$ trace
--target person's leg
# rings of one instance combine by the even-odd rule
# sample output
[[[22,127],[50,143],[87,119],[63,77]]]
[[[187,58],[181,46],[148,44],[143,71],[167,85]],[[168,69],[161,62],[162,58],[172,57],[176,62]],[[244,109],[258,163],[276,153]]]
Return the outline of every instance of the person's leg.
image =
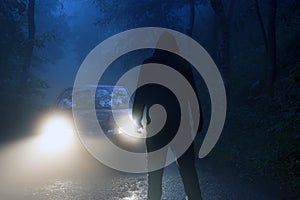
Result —
[[[183,183],[186,194],[188,198],[188,200],[202,200],[200,187],[198,178],[195,166],[195,160],[194,147],[193,142],[191,145],[185,153],[177,160],[177,165],[178,163],[179,170]]]
[[[162,181],[164,168],[149,172],[148,173],[148,200],[160,200],[162,195]],[[157,166],[157,164],[162,162],[165,163],[166,155],[167,155],[167,151],[162,151],[159,155],[153,156],[150,154],[147,155],[147,161],[148,169],[153,169],[153,167]],[[155,146],[146,140],[147,152],[151,152],[150,149],[154,150],[153,149],[153,146]]]
[[[162,183],[163,173],[163,169],[159,169],[161,170],[158,170],[151,172],[148,173],[148,200],[160,200],[162,195]]]

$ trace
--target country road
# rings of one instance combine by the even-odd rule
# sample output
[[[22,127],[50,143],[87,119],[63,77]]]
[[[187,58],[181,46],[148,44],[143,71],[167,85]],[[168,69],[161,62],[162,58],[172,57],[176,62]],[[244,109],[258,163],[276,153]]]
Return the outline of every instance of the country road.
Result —
[[[79,200],[87,199],[123,200],[138,200],[147,198],[147,174],[131,174],[118,172],[108,168],[101,164],[92,157],[88,153],[80,143],[77,138],[73,140],[72,145],[62,152],[49,152],[41,150],[37,136],[2,146],[0,150],[0,199],[7,200]],[[254,180],[243,175],[235,168],[225,163],[217,164],[211,160],[197,160],[196,164],[201,187],[204,200],[222,200],[226,199],[231,200],[272,200],[281,199],[278,191],[268,184],[263,180]],[[163,199],[174,200],[186,199],[179,174],[175,163],[166,168],[163,180]]]

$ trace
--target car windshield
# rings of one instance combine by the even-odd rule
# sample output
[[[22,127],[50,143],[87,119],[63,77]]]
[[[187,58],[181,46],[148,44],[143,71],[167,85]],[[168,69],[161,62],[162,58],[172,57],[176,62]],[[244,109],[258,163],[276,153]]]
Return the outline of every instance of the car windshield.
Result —
[[[58,101],[57,105],[59,108],[68,109],[72,108],[73,107],[72,100],[72,89],[66,89],[60,96],[58,99]]]
[[[101,87],[97,87],[95,97],[95,107],[98,109],[124,109],[127,107],[129,100],[128,92],[127,92],[126,88],[120,86],[116,87],[112,86],[99,86]],[[60,95],[58,103],[58,107],[62,108],[69,109],[75,106],[77,106],[72,103],[72,89],[67,89]],[[85,103],[81,105],[85,105],[87,103],[93,103],[91,102],[87,102],[87,96],[91,96],[93,92],[89,89],[82,89],[84,90],[77,91],[76,94],[78,98],[79,101],[85,102]],[[84,106],[80,108],[84,109]]]
[[[125,109],[128,104],[129,99],[127,91],[124,87],[98,87],[96,93],[96,108],[104,108],[121,109]]]

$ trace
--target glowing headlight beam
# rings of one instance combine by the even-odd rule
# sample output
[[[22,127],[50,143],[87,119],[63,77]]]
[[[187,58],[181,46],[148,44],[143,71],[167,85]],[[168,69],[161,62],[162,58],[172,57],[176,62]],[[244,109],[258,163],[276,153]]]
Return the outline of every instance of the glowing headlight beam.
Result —
[[[54,115],[47,118],[42,122],[42,125],[39,131],[40,133],[39,142],[39,146],[41,150],[49,152],[53,152],[62,151],[69,147],[72,142],[74,131],[71,121],[66,117],[57,115],[59,116]]]

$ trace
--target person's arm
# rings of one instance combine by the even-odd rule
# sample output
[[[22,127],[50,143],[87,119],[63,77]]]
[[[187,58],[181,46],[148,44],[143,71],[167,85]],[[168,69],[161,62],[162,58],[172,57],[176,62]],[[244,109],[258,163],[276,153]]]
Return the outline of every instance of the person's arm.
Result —
[[[201,130],[202,132],[203,126],[203,114],[201,106],[201,103],[198,91],[196,85],[196,84],[192,70],[192,66],[190,64],[188,67],[187,73],[188,79],[192,87],[195,92],[198,102],[199,109],[200,115],[199,123],[197,132],[198,134]]]
[[[134,96],[132,108],[132,119],[136,122],[138,127],[136,128],[143,128],[142,123],[143,116],[145,107],[145,101],[144,97],[142,93],[139,89],[137,89]],[[142,81],[139,79],[143,78],[143,73],[144,72],[140,71],[138,82],[139,83]],[[142,65],[148,63],[149,61],[149,59],[146,59],[142,64]]]
[[[143,114],[145,106],[143,102],[142,96],[141,95],[139,91],[137,90],[135,94],[133,103],[132,108],[132,118],[135,122],[136,121],[138,128],[141,128],[142,126],[142,122]]]

